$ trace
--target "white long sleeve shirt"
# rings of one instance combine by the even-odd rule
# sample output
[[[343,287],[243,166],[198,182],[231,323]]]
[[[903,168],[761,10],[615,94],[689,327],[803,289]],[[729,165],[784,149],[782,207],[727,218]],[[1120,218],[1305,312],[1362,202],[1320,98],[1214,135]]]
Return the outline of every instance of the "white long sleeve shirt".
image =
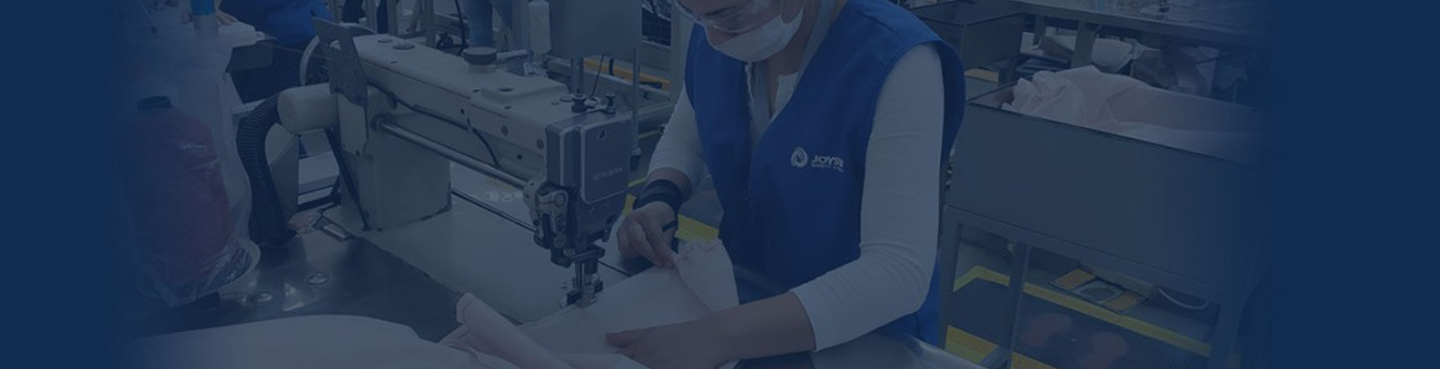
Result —
[[[941,61],[935,49],[927,45],[913,48],[901,58],[887,77],[876,102],[877,108],[869,141],[861,203],[860,254],[859,258],[793,289],[808,315],[818,351],[856,338],[918,309],[925,300],[934,266],[939,225],[940,167],[945,104]],[[675,110],[653,156],[650,169],[670,168],[682,172],[696,185],[706,176],[693,107],[682,89]],[[774,114],[782,110],[790,98],[800,74],[779,77]],[[752,120],[752,148],[771,120]],[[751,105],[764,104],[752,98]]]

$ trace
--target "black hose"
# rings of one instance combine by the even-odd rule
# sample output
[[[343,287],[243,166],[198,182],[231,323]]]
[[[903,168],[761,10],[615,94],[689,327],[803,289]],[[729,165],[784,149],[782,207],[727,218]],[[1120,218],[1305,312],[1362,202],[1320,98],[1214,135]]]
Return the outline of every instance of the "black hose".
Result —
[[[251,240],[263,247],[273,247],[285,244],[297,234],[290,229],[282,208],[266,155],[265,141],[269,131],[279,121],[278,104],[278,96],[272,96],[264,101],[240,121],[237,132],[236,142],[238,153],[248,177],[252,194],[251,199],[250,233]]]

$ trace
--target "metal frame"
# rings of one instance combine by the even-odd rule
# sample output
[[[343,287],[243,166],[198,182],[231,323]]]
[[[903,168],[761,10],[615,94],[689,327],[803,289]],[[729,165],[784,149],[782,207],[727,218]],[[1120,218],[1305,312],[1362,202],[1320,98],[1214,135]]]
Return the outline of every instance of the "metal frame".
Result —
[[[1197,181],[1244,189],[1254,173],[1249,165],[1080,127],[1012,113],[976,103],[1007,91],[1008,87],[972,100],[954,152],[955,184],[964,181],[965,185],[948,189],[942,215],[941,280],[954,280],[960,244],[960,225],[1000,236],[1011,242],[1010,294],[1012,332],[982,364],[993,369],[1007,362],[1015,346],[1015,319],[1023,300],[1023,287],[1032,249],[1040,248],[1093,267],[1110,270],[1216,302],[1220,311],[1210,338],[1210,369],[1225,369],[1236,342],[1241,315],[1273,256],[1261,249],[1250,229],[1221,232],[1227,221],[1185,223],[1181,220],[1203,220],[1214,211],[1229,211],[1231,207],[1210,205],[1210,186],[1196,191],[1155,191],[1168,185]],[[1259,216],[1251,211],[1218,213],[1238,220]],[[1157,206],[1167,196],[1189,196]],[[944,311],[955,311],[946,298]],[[1235,198],[1249,198],[1249,192],[1237,194]],[[1113,234],[1125,228],[1125,235]]]
[[[1012,82],[1016,77],[1016,69],[1020,54],[1020,46],[1024,25],[1024,15],[1016,11],[956,1],[933,4],[909,9],[938,35],[958,51],[965,68],[983,67],[1003,62],[1005,68],[1000,70],[998,83]]]
[[[1237,48],[1252,50],[1266,50],[1273,44],[1272,38],[1258,30],[1246,30],[1218,27],[1213,27],[1132,16],[1116,12],[1064,6],[1054,0],[973,0],[978,4],[1014,10],[1034,16],[1034,36],[1032,43],[1038,45],[1048,32],[1048,17],[1076,22],[1076,36],[1075,51],[1071,54],[1070,67],[1075,68],[1091,65],[1094,45],[1102,28],[1113,28],[1133,31],[1145,36],[1155,36],[1215,47],[1221,50],[1221,55],[1225,57]],[[1222,73],[1215,73],[1211,84],[1218,86]]]
[[[1211,27],[1130,16],[1114,12],[1068,7],[1053,3],[1049,0],[974,0],[978,4],[1013,10],[1034,15],[1040,18],[1048,17],[1132,30],[1149,34],[1161,35],[1219,45],[1230,45],[1254,48],[1265,48],[1272,44],[1271,38],[1248,30],[1240,30],[1227,28]]]

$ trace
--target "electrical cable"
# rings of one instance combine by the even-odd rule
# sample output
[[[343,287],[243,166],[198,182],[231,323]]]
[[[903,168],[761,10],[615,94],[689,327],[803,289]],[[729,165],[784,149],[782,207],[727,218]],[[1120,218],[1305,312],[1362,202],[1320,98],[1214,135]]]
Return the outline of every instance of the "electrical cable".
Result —
[[[1156,290],[1160,295],[1173,304],[1189,310],[1202,310],[1207,308],[1210,306],[1210,302],[1206,300],[1199,304],[1190,304],[1184,303],[1172,296],[1163,288],[1157,288]]]
[[[385,89],[376,88],[388,96],[394,101],[408,109],[437,120],[454,123],[450,120],[437,114],[420,109],[399,98],[392,92]],[[503,169],[502,165],[494,151],[492,146],[485,137],[471,127],[467,125],[464,129],[469,130],[475,137],[479,139],[486,149],[487,153],[491,158],[492,164],[498,169]],[[304,51],[271,44],[268,46],[278,50],[282,50],[302,53]],[[328,61],[336,59],[316,54],[310,56],[319,58]],[[597,74],[597,85],[598,83],[598,72]]]
[[[299,77],[300,85],[304,86],[309,84],[308,78],[309,62],[310,58],[312,57],[320,42],[320,37],[313,37],[301,55],[299,70]]]
[[[404,101],[388,90],[379,89],[398,104],[410,110],[428,117],[445,122],[452,122],[447,118],[421,109]],[[485,148],[487,153],[491,158],[492,164],[498,169],[503,170],[503,167],[497,156],[493,150],[492,146],[484,136],[474,130],[474,128],[467,125],[467,129],[480,141]]]
[[[462,8],[459,0],[454,0],[453,2],[457,12],[457,19],[459,22],[459,27],[465,34],[460,37],[461,41],[460,53],[463,53],[465,49],[470,47],[468,37],[469,37],[465,11]]]
[[[596,92],[598,89],[598,83],[601,74],[600,67],[605,62],[606,54],[601,54],[599,63],[597,63],[597,69],[595,72],[596,75],[592,84],[592,90],[587,98],[587,100],[594,97]],[[580,77],[583,78],[583,75]]]

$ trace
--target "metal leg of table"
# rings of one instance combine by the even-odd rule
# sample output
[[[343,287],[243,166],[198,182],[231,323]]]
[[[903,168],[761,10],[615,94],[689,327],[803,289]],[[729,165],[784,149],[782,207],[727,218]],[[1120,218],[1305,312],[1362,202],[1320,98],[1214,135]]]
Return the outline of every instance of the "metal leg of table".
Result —
[[[1020,324],[1019,315],[1024,295],[1025,277],[1031,253],[1031,246],[1018,243],[1011,243],[1012,262],[1007,291],[1007,297],[1010,302],[1010,306],[1008,319],[1010,323],[1008,336],[999,340],[1004,344],[998,347],[983,359],[980,365],[989,368],[999,368],[1006,364],[1013,367],[1017,334]]]
[[[378,30],[378,24],[376,14],[376,0],[362,0],[362,10],[365,14],[363,24],[367,27],[373,30]]]
[[[999,72],[997,79],[997,84],[1003,85],[1015,80],[1018,74],[1018,65],[1021,60],[1017,57],[1013,57],[1004,62],[1004,67]]]
[[[948,335],[949,320],[944,316],[956,310],[948,296],[954,291],[954,283],[957,273],[960,242],[960,230],[962,226],[956,222],[948,221],[948,217],[942,213],[942,221],[937,256],[939,263],[939,279],[941,286],[941,307],[942,317],[940,325],[941,348],[947,347],[945,341]],[[947,206],[945,213],[950,212]]]
[[[1093,60],[1093,53],[1094,45],[1098,35],[1097,33],[1099,26],[1093,23],[1078,22],[1076,39],[1070,65],[1071,68],[1077,68],[1091,65]]]
[[[404,34],[404,32],[400,30],[400,24],[399,20],[402,7],[399,0],[391,0],[385,2],[387,9],[387,17],[383,21],[387,22],[387,30],[393,35],[399,36]]]
[[[426,44],[432,46],[436,45],[438,36],[434,25],[435,19],[435,9],[433,0],[420,0],[417,4],[416,21],[421,27],[426,37]]]
[[[1234,348],[1239,329],[1239,324],[1243,310],[1243,305],[1220,305],[1218,318],[1215,327],[1216,331],[1212,341],[1207,369],[1226,369],[1229,363],[1229,359]]]

